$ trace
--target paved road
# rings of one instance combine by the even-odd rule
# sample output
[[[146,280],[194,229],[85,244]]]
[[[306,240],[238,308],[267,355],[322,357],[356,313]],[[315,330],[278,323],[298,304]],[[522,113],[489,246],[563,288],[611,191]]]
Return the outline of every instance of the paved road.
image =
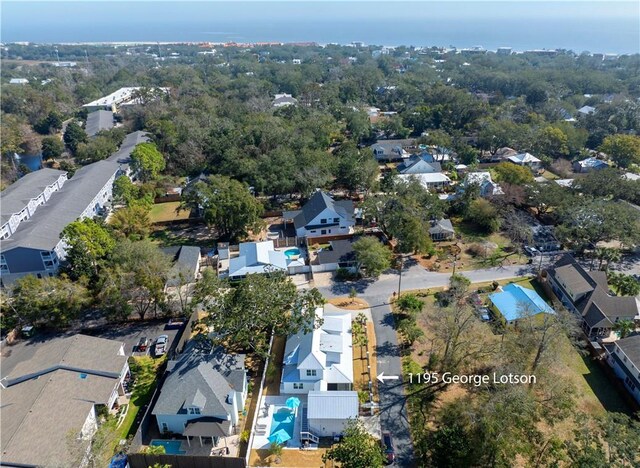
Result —
[[[334,283],[329,286],[318,288],[325,297],[329,298],[348,295],[351,288],[355,287],[360,297],[370,303],[377,341],[377,365],[378,373],[382,372],[386,375],[398,375],[402,378],[402,367],[398,340],[390,307],[388,303],[389,298],[398,288],[399,276],[397,272],[387,272],[375,281],[361,281],[354,283]],[[405,404],[406,402],[402,380],[395,380],[379,385],[381,413],[380,417],[382,430],[391,432],[396,448],[396,466],[414,466],[413,448]],[[408,290],[441,287],[447,285],[451,274],[445,273],[430,272],[416,264],[406,265],[402,275],[402,290]],[[538,264],[531,265],[500,267],[480,270],[460,272],[474,283],[505,279],[537,273]],[[544,257],[543,266],[552,260]]]

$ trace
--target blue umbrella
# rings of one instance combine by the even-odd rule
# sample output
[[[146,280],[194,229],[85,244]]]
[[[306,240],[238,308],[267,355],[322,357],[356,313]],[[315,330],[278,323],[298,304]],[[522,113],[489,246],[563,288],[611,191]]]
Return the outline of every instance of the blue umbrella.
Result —
[[[280,429],[274,433],[270,436],[268,438],[269,441],[276,444],[282,444],[287,441],[291,439],[291,437],[284,429]]]
[[[287,408],[292,409],[296,409],[300,404],[300,400],[296,397],[289,397],[286,401],[285,405],[286,403]]]

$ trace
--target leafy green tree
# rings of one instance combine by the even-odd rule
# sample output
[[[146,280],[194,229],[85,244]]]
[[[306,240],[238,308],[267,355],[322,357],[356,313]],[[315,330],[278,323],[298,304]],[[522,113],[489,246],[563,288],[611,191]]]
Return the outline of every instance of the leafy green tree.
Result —
[[[109,157],[109,156],[117,151],[117,145],[110,139],[104,136],[96,136],[87,142],[78,144],[75,153],[76,159],[79,164],[84,165],[103,160]]]
[[[482,198],[472,201],[465,216],[465,220],[474,223],[484,231],[488,233],[493,233],[500,229],[501,221],[497,208],[487,200]]]
[[[116,242],[108,228],[101,223],[90,218],[72,222],[63,229],[61,237],[67,245],[67,264],[64,269],[72,279],[77,279],[84,276],[94,279],[98,276],[99,263],[105,259],[115,248]]]
[[[533,175],[527,167],[521,166],[508,162],[503,162],[494,167],[493,170],[496,175],[496,180],[499,182],[503,182],[515,185],[523,185],[534,181]]]
[[[62,128],[62,119],[57,112],[51,111],[44,118],[39,121],[34,125],[34,129],[39,133],[43,135],[47,135],[57,131]]]
[[[385,458],[382,448],[379,442],[368,433],[361,424],[354,420],[350,420],[346,425],[341,442],[335,445],[323,455],[323,461],[331,460],[339,463],[342,468],[380,468],[384,466]]]
[[[67,125],[63,138],[64,142],[71,152],[75,154],[80,143],[85,143],[88,141],[88,137],[82,128],[74,120]]]
[[[449,425],[442,425],[435,431],[428,435],[427,445],[432,466],[447,468],[456,468],[462,466],[473,466],[473,450],[469,435],[464,427],[459,423],[453,422]]]
[[[114,181],[113,194],[113,199],[115,204],[121,204],[130,205],[131,203],[139,198],[139,189],[131,180],[127,175],[121,175]]]
[[[373,277],[377,277],[384,271],[391,267],[391,261],[393,254],[390,249],[380,242],[376,237],[370,236],[364,236],[353,243],[353,247],[357,261],[366,271],[369,276]]]
[[[131,154],[131,166],[134,172],[138,173],[141,180],[145,182],[156,179],[160,173],[160,172],[164,170],[166,165],[164,157],[157,149],[154,143],[141,143],[135,147]]]
[[[213,270],[206,270],[201,280],[197,283],[194,293],[194,302],[202,304],[207,316],[201,321],[214,330],[214,343],[228,345],[240,350],[249,350],[263,356],[267,355],[269,341],[272,331],[287,337],[300,331],[310,332],[316,327],[316,308],[322,306],[324,300],[317,289],[298,290],[284,272],[276,271],[266,274],[252,274],[230,286],[228,282],[218,279]]]
[[[534,149],[536,153],[556,159],[560,157],[569,155],[568,139],[567,135],[559,128],[551,126],[547,126],[538,131],[535,140]]]
[[[110,218],[110,223],[116,233],[132,240],[140,240],[147,236],[151,227],[151,221],[149,215],[149,209],[145,206],[136,205],[118,209]]]
[[[397,239],[397,248],[399,252],[406,253],[416,252],[427,253],[433,249],[429,231],[431,219],[441,217],[443,213],[442,203],[435,194],[424,188],[419,181],[413,179],[406,182],[398,182],[395,187],[395,193],[371,197],[365,201],[364,210],[365,217],[370,220],[377,221],[382,229],[389,237]]]
[[[541,184],[534,183],[527,185],[525,189],[526,203],[530,206],[534,207],[539,215],[544,215],[554,210],[565,203],[568,199],[572,198],[571,192],[565,188],[555,183]]]
[[[81,311],[90,304],[91,298],[86,287],[83,282],[70,280],[65,276],[46,277],[39,279],[32,275],[27,275],[17,280],[12,287],[9,294],[3,298],[2,305],[3,322],[10,327],[29,325],[52,327],[58,328],[67,326],[78,317]]]
[[[365,150],[361,151],[352,144],[343,144],[334,154],[338,158],[336,173],[336,183],[347,188],[351,191],[362,191],[367,192],[373,188],[376,184],[379,173],[378,166],[370,150]]]
[[[619,134],[615,135],[607,136],[600,147],[600,150],[610,156],[617,165],[623,168],[626,168],[633,164],[640,165],[640,136],[634,135]]]
[[[160,250],[158,246],[147,240],[133,242],[128,239],[119,241],[111,257],[107,270],[103,276],[103,283],[101,287],[101,302],[114,318],[127,318],[126,312],[133,310],[138,314],[142,321],[151,310],[157,313],[158,308],[165,303],[164,288],[171,264],[170,258]]]
[[[43,159],[47,160],[56,158],[60,157],[64,150],[64,143],[56,136],[43,138],[41,148]]]
[[[192,190],[188,190],[183,196],[182,207],[202,211],[204,219],[207,224],[216,228],[220,235],[225,238],[235,239],[246,234],[248,230],[254,229],[259,223],[262,210],[262,205],[249,191],[248,187],[244,184],[225,176],[214,175],[209,177],[205,182],[198,182]]]
[[[369,140],[372,134],[372,126],[369,117],[365,112],[359,111],[350,111],[345,114],[346,126],[347,130],[351,135],[352,139],[357,143]]]
[[[564,205],[558,210],[558,218],[560,222],[556,229],[556,233],[563,240],[582,250],[601,241],[618,240],[624,243],[631,244],[637,242],[640,236],[640,231],[638,227],[640,222],[640,216],[637,211],[625,203],[602,200],[590,200],[583,197],[580,204]]]
[[[397,250],[402,253],[433,253],[433,243],[429,231],[429,222],[409,213],[404,212],[398,214],[393,225],[390,228],[390,232],[397,240]]]

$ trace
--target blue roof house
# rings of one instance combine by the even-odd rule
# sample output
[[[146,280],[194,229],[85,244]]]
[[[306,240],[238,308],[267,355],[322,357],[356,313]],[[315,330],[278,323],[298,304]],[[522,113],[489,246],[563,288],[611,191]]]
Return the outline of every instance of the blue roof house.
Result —
[[[529,316],[537,315],[541,313],[555,314],[555,312],[535,291],[513,283],[510,283],[500,291],[489,295],[489,299],[493,310],[500,313],[508,323],[512,323],[517,320],[523,317],[523,313]]]

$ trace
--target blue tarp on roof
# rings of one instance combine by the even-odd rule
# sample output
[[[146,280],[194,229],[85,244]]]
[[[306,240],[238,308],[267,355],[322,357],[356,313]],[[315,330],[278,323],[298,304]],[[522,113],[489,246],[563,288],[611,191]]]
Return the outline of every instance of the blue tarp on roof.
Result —
[[[513,283],[511,283],[504,287],[502,292],[493,293],[488,296],[491,301],[509,323],[521,317],[523,310],[535,315],[541,313],[546,313],[555,314],[554,310],[533,290],[521,286]]]

